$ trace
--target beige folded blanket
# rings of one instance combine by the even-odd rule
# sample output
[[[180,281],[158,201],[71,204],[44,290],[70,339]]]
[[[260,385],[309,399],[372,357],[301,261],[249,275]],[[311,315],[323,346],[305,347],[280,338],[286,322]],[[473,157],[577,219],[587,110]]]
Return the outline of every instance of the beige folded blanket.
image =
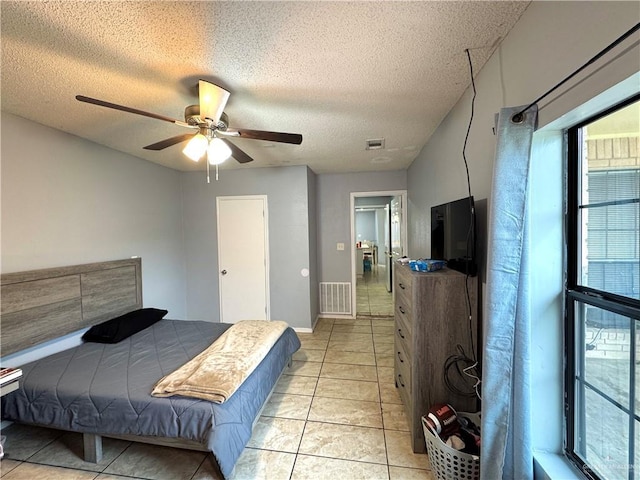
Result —
[[[152,391],[152,396],[165,397],[177,395],[194,397],[218,403],[222,403],[229,398],[260,363],[288,326],[285,321],[243,320],[233,325],[200,354],[170,374],[159,380]]]

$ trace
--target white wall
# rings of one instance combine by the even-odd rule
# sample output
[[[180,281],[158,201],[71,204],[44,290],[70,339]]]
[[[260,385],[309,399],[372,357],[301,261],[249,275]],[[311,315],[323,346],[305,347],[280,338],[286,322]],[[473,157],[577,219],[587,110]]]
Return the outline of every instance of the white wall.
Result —
[[[377,255],[377,262],[382,265],[386,265],[385,244],[386,239],[385,232],[389,230],[388,223],[388,209],[380,208],[376,210],[376,231],[377,229],[376,238],[377,246],[378,250]]]
[[[502,107],[528,104],[584,63],[640,20],[640,11],[637,2],[532,2],[496,52],[476,77],[477,94],[474,119],[467,149],[472,192],[481,208],[479,223],[479,244],[484,256],[486,213],[490,207],[495,138],[492,131],[494,116]],[[555,127],[538,132],[534,139],[531,180],[532,264],[531,292],[532,298],[532,384],[534,429],[533,438],[538,460],[542,451],[561,453],[563,429],[562,394],[563,323],[562,292],[563,279],[562,134]],[[462,147],[469,120],[472,93],[469,88],[441,124],[408,171],[409,223],[409,256],[430,250],[429,214],[431,206],[466,196],[467,188],[462,153]],[[640,70],[640,52],[637,45],[600,70],[601,62],[578,78],[576,87],[560,89],[565,94],[558,98],[541,102],[539,121],[541,127],[549,124],[610,87],[621,82]],[[635,89],[640,84],[636,76]]]
[[[167,309],[172,318],[182,318],[185,313],[185,274],[182,241],[182,204],[179,172],[130,156],[51,128],[30,122],[2,111],[1,178],[1,269],[4,273],[141,256],[143,271],[143,305]]]

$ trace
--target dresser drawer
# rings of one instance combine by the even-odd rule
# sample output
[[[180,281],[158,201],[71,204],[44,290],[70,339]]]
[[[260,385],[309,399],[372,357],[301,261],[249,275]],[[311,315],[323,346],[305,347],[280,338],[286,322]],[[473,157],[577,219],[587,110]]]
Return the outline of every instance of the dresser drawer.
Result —
[[[409,309],[401,305],[396,304],[395,311],[395,334],[400,336],[403,340],[408,349],[412,344],[412,325],[411,314]]]
[[[397,335],[394,342],[394,364],[396,375],[396,382],[400,379],[404,385],[404,388],[410,393],[412,389],[411,386],[411,364],[412,360],[410,354],[406,349],[403,343]],[[397,376],[401,374],[401,378]]]
[[[400,302],[406,305],[411,305],[412,279],[411,271],[406,267],[398,265],[395,270],[396,274],[396,278],[394,283],[396,298],[396,302]]]
[[[406,364],[397,363],[395,370],[395,382],[398,388],[402,390],[407,394],[407,398],[403,398],[403,403],[408,406],[412,406],[412,401],[409,400],[411,399],[412,385],[410,375],[410,369]]]
[[[411,424],[412,412],[412,407],[411,396],[410,391],[408,391],[409,384],[405,381],[400,373],[396,371],[395,380],[397,387],[398,392],[400,396],[405,412],[408,421]]]
[[[395,309],[395,315],[403,325],[406,330],[411,331],[413,323],[412,312],[412,308],[410,304],[402,303],[396,300]]]
[[[411,376],[411,355],[407,353],[401,341],[396,337],[394,345],[394,365],[398,373],[401,373],[403,378],[407,381],[405,383],[410,382]]]

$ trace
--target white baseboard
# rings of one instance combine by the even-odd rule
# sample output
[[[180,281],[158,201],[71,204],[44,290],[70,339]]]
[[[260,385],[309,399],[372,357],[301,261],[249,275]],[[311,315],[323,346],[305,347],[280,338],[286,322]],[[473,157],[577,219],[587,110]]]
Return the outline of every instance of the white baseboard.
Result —
[[[313,329],[312,328],[302,327],[293,327],[294,331],[298,333],[313,333]]]

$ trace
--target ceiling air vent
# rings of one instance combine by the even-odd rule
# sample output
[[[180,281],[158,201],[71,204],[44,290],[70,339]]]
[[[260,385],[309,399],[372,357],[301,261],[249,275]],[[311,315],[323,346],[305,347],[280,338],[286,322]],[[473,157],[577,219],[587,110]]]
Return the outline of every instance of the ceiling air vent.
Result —
[[[385,143],[385,142],[384,138],[380,138],[378,139],[372,139],[366,140],[366,150],[373,150],[384,149]]]

